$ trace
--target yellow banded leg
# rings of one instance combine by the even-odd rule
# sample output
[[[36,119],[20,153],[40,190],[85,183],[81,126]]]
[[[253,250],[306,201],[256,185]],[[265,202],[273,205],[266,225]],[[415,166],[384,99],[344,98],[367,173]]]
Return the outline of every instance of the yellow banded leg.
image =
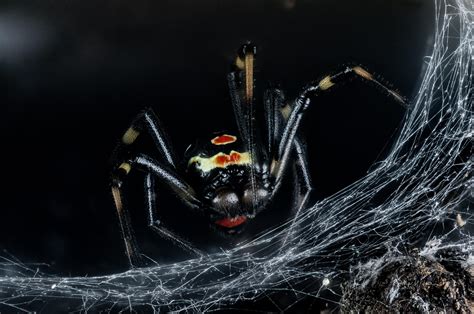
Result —
[[[346,80],[348,80],[352,77],[358,77],[364,80],[373,84],[377,87],[385,91],[388,95],[392,97],[399,103],[406,107],[407,106],[405,98],[400,95],[399,93],[380,81],[376,79],[374,75],[370,73],[365,69],[361,66],[354,66],[352,67],[348,67],[344,70],[334,75],[330,75],[326,76],[318,82],[317,87],[312,89],[316,94],[320,91],[325,91],[329,90],[334,86],[341,83]]]
[[[247,51],[245,57],[245,93],[247,102],[251,102],[253,100],[254,84],[254,55],[253,51]]]
[[[132,267],[141,265],[141,260],[131,224],[130,216],[128,211],[125,206],[121,190],[121,186],[123,181],[123,177],[128,174],[131,170],[131,165],[126,162],[122,162],[116,169],[113,174],[111,191],[119,220],[120,225],[123,239],[124,241],[126,254]]]
[[[127,145],[129,145],[133,144],[139,135],[141,133],[137,130],[136,130],[132,127],[130,127],[124,134],[122,138],[122,142]]]

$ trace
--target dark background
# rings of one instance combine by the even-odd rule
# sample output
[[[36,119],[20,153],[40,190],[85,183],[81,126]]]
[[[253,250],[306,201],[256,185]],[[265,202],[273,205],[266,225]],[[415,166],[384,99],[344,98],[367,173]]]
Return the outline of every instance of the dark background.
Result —
[[[235,127],[225,78],[236,49],[247,39],[258,44],[259,87],[264,88],[269,81],[281,85],[292,97],[306,83],[338,68],[346,62],[358,62],[388,80],[405,96],[412,99],[423,69],[423,57],[429,54],[434,12],[432,2],[419,0],[381,1],[275,1],[107,1],[103,0],[32,1],[1,1],[0,6],[0,102],[1,106],[0,141],[1,188],[0,245],[4,256],[13,256],[26,263],[48,263],[52,273],[66,275],[94,275],[124,270],[128,267],[109,188],[109,157],[116,143],[135,115],[146,106],[152,106],[163,121],[180,157],[197,135]],[[380,92],[363,83],[354,82],[318,99],[308,113],[303,130],[308,142],[316,199],[321,199],[334,193],[364,175],[373,163],[382,158],[403,118],[404,110]],[[187,209],[172,200],[160,203],[160,209],[179,212]]]

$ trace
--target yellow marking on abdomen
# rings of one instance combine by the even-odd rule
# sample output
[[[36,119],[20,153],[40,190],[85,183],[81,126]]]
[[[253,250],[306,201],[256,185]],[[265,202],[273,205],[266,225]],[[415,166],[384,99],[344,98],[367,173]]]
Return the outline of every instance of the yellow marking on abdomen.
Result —
[[[232,150],[229,154],[227,154],[220,152],[213,156],[209,157],[205,157],[197,156],[193,157],[189,160],[188,165],[194,164],[195,162],[197,168],[203,172],[208,172],[216,168],[225,168],[231,165],[247,165],[251,163],[250,155],[248,152],[240,153]]]
[[[139,136],[140,132],[130,127],[125,133],[122,138],[122,142],[125,144],[129,145],[133,143],[137,138]]]
[[[327,76],[321,80],[318,85],[321,90],[326,90],[335,85],[331,80],[331,77],[329,76]]]

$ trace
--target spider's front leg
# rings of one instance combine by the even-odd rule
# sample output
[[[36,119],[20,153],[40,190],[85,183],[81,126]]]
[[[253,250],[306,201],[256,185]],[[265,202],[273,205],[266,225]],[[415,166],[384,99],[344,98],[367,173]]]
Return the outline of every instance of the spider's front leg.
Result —
[[[256,114],[257,109],[254,105],[254,71],[256,52],[256,47],[251,43],[247,43],[240,48],[234,66],[234,71],[228,75],[229,88],[235,115],[240,134],[251,156],[254,165],[261,165],[265,164],[268,168],[273,165],[272,161],[278,158],[278,146],[290,112],[290,106],[286,104],[283,92],[277,89],[270,89],[265,92],[264,99],[265,103],[264,110],[264,117],[266,125],[266,132],[261,133],[257,123]],[[306,205],[312,187],[306,159],[306,152],[301,140],[296,136],[293,149],[295,159],[294,166],[294,171],[296,179],[296,191],[297,191],[295,208],[297,212]],[[281,184],[281,176],[275,183],[270,194],[269,202],[278,191]],[[259,201],[253,200],[254,208],[260,206]],[[252,182],[254,182],[255,173],[251,172]],[[252,183],[252,190],[256,188]]]
[[[115,149],[114,154],[114,158],[120,158],[121,153],[135,143],[138,138],[143,132],[147,132],[151,137],[162,159],[170,166],[176,169],[177,161],[175,154],[167,135],[164,131],[157,116],[151,108],[148,108],[136,116],[127,130],[122,137],[120,142]]]
[[[406,100],[398,93],[377,79],[365,69],[360,66],[347,67],[343,70],[333,75],[326,76],[317,83],[313,83],[304,88],[300,94],[295,100],[290,113],[285,127],[282,134],[278,149],[276,162],[272,168],[272,173],[278,182],[282,177],[288,164],[293,143],[300,125],[305,113],[311,102],[311,99],[325,92],[330,90],[337,85],[354,78],[360,78],[385,92],[398,103],[407,108]]]
[[[263,148],[259,126],[256,119],[255,94],[255,79],[254,75],[257,49],[254,44],[249,42],[241,46],[237,54],[237,58],[233,64],[233,70],[228,76],[229,89],[235,116],[240,135],[244,144],[246,151],[250,154],[253,166],[250,169],[250,184],[252,192],[251,206],[250,210],[253,216],[262,205],[262,199],[259,199],[257,191],[258,187],[257,178],[258,172],[255,167],[262,167],[267,161],[265,151]]]
[[[158,118],[151,108],[145,110],[135,117],[130,126],[126,131],[114,151],[112,159],[114,166],[112,177],[112,192],[126,248],[126,253],[132,266],[140,266],[142,262],[131,222],[130,214],[125,202],[122,190],[122,186],[128,173],[135,167],[147,173],[145,180],[146,203],[148,208],[148,214],[149,226],[162,237],[172,239],[182,247],[200,256],[201,253],[184,240],[174,234],[156,219],[155,192],[154,181],[156,176],[174,190],[189,207],[199,210],[202,206],[201,202],[196,198],[194,190],[177,174],[177,160],[167,135],[164,131]],[[131,159],[129,155],[136,141],[143,133],[148,134],[152,139],[159,154],[159,162],[145,155],[139,155]]]
[[[149,227],[153,229],[157,234],[166,239],[170,240],[175,243],[183,249],[195,255],[201,256],[204,254],[197,249],[191,244],[187,241],[181,237],[177,235],[172,231],[165,227],[161,221],[157,219],[156,201],[155,188],[155,176],[150,172],[148,172],[145,177],[145,185],[146,201],[148,216],[148,223]]]
[[[120,166],[113,171],[112,178],[112,192],[120,223],[127,254],[131,266],[138,266],[142,265],[142,260],[137,243],[128,208],[126,207],[122,191],[122,187],[126,177],[132,169],[136,168],[146,173],[145,184],[146,197],[148,210],[148,223],[151,228],[161,236],[172,240],[185,249],[197,255],[203,254],[186,241],[167,229],[161,222],[156,219],[155,192],[154,178],[157,178],[177,193],[182,201],[191,208],[197,211],[201,210],[203,206],[200,200],[198,200],[194,191],[173,169],[162,164],[148,156],[143,154],[140,154],[135,157],[128,159],[120,164]]]

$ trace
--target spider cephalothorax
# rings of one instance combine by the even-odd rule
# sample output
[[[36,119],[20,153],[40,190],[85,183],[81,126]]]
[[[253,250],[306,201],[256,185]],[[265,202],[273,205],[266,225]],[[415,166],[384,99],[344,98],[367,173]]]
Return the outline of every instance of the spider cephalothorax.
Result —
[[[217,133],[200,140],[186,151],[184,160],[178,160],[157,117],[151,108],[138,115],[125,133],[115,151],[112,181],[112,192],[120,222],[128,256],[132,265],[140,264],[141,257],[135,239],[129,213],[123,202],[123,182],[130,171],[135,168],[145,173],[145,191],[149,226],[160,235],[176,242],[182,247],[197,254],[201,254],[194,246],[166,228],[164,222],[158,220],[158,213],[155,203],[155,179],[171,188],[190,209],[207,217],[211,226],[228,235],[237,234],[253,219],[258,219],[258,215],[276,196],[287,173],[292,172],[295,180],[294,220],[307,203],[311,188],[311,183],[304,146],[298,129],[312,98],[331,89],[343,81],[356,77],[360,78],[382,89],[403,105],[405,101],[399,94],[385,86],[372,75],[360,66],[346,67],[341,71],[306,86],[296,98],[288,101],[281,89],[266,89],[262,102],[255,99],[254,71],[256,52],[256,47],[248,42],[240,48],[228,78],[231,99],[239,132]],[[142,153],[131,154],[133,145],[142,133],[149,133],[160,155],[156,159]],[[259,121],[258,116],[263,116],[263,121]]]

